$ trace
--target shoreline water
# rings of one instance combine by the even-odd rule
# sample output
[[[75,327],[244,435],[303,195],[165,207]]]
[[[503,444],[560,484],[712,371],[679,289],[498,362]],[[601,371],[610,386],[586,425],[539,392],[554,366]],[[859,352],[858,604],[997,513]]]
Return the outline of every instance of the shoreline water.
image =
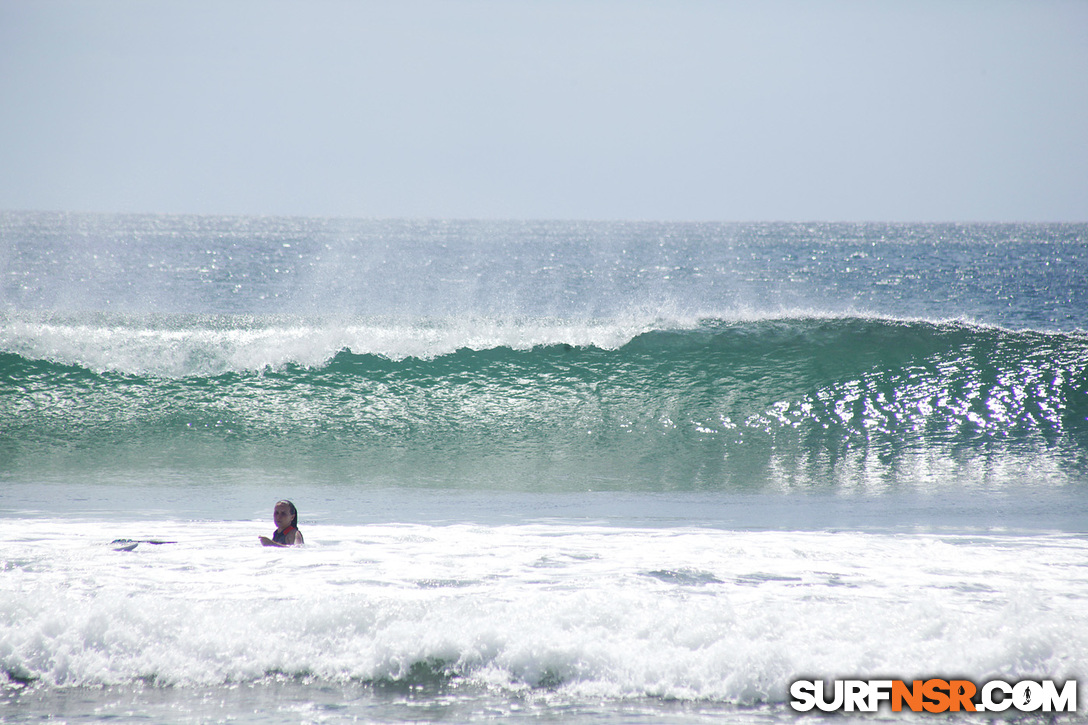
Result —
[[[300,549],[269,552],[255,542],[262,522],[130,522],[105,533],[99,521],[11,520],[21,535],[7,541],[4,578],[14,584],[0,614],[20,627],[4,633],[5,697],[31,715],[36,703],[62,703],[78,722],[131,702],[141,718],[164,706],[196,719],[203,708],[223,708],[232,719],[261,720],[253,709],[289,717],[363,717],[386,721],[413,720],[412,712],[430,711],[453,720],[500,711],[537,720],[580,712],[576,722],[610,722],[623,712],[641,711],[695,723],[709,711],[739,720],[795,721],[785,705],[789,683],[801,675],[919,677],[954,671],[970,680],[1076,675],[1088,646],[1082,601],[1088,594],[1081,572],[1088,542],[1083,535],[929,534],[596,526],[581,523],[304,525],[308,544]],[[116,550],[109,536],[144,537],[150,530],[177,543]]]
[[[441,526],[463,524],[498,525],[538,523],[666,529],[691,527],[736,531],[851,531],[878,533],[1047,535],[1051,534],[1088,535],[1088,493],[1081,486],[1029,487],[971,491],[896,492],[802,491],[789,493],[655,492],[608,491],[584,492],[517,492],[399,487],[361,490],[327,484],[307,484],[284,480],[243,483],[235,482],[226,487],[212,481],[196,485],[82,484],[76,492],[65,482],[37,482],[28,493],[26,484],[0,490],[0,515],[6,519],[50,519],[81,522],[102,521],[120,531],[133,523],[186,520],[211,527],[220,522],[263,520],[270,491],[286,492],[307,503],[304,520],[334,525],[397,523]],[[140,535],[157,536],[152,529]]]

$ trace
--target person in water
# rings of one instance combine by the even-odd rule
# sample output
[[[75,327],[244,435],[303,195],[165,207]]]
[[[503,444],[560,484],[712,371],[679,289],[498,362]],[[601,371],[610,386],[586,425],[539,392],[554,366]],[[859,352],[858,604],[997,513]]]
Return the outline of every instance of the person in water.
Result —
[[[271,539],[264,536],[258,537],[264,546],[285,547],[304,544],[303,536],[297,527],[298,517],[297,510],[294,504],[288,500],[281,500],[275,504],[273,517],[276,529]]]

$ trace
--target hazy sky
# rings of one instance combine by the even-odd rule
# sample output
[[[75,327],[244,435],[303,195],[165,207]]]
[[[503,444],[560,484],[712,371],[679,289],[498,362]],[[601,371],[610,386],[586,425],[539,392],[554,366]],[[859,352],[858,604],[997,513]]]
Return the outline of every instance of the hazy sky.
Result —
[[[310,0],[0,0],[0,209],[383,217],[753,220],[1088,221],[1088,0],[717,1],[709,0],[391,0],[385,2]]]

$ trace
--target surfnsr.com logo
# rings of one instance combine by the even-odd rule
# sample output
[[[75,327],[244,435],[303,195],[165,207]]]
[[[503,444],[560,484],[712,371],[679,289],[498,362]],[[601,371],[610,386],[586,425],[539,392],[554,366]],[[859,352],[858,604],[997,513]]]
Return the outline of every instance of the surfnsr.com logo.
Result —
[[[980,687],[968,680],[931,678],[908,683],[902,680],[884,679],[863,680],[859,679],[834,680],[829,691],[822,680],[797,680],[790,686],[791,706],[795,711],[806,712],[816,708],[822,711],[876,712],[882,703],[888,703],[893,713],[905,709],[915,712],[1001,712],[1012,709],[1022,712],[1077,712],[1077,680],[1067,680],[1059,686],[1055,680],[1025,680],[1013,683],[997,680],[987,682]]]

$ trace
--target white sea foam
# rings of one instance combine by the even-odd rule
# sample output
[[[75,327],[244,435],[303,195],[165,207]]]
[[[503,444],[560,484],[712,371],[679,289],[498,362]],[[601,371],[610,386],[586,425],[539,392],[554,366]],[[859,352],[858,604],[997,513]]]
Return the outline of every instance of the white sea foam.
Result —
[[[332,319],[285,316],[65,316],[10,315],[0,321],[0,350],[29,358],[85,367],[92,370],[174,377],[215,375],[234,372],[257,372],[293,364],[321,368],[342,350],[400,360],[408,358],[430,359],[465,349],[482,350],[501,348],[524,350],[538,346],[565,345],[618,349],[639,335],[652,330],[693,330],[706,323],[750,323],[770,320],[897,319],[861,312],[834,313],[808,308],[758,310],[741,307],[709,314],[682,313],[665,309],[637,310],[620,317],[588,319],[465,316],[440,318],[366,318]],[[975,324],[965,320],[933,321],[933,324]],[[927,320],[903,318],[902,322],[923,323]]]
[[[35,681],[44,687],[112,685],[146,681],[189,687],[256,681],[276,673],[314,677],[327,682],[410,680],[425,671],[501,692],[571,699],[658,697],[738,703],[784,702],[789,682],[801,676],[966,676],[976,679],[1034,677],[1081,678],[1088,676],[1088,584],[1082,574],[1088,542],[1073,536],[946,536],[811,532],[740,532],[697,529],[639,529],[549,524],[506,526],[454,525],[307,526],[303,549],[273,550],[260,547],[255,537],[269,528],[265,522],[199,523],[125,522],[105,532],[100,524],[32,519],[6,521],[0,559],[0,667],[12,680]],[[178,541],[117,552],[110,542],[115,537]]]
[[[108,371],[176,377],[276,369],[290,363],[319,368],[342,350],[399,360],[411,357],[427,359],[464,349],[483,350],[498,348],[529,349],[535,346],[564,344],[614,349],[630,341],[634,336],[663,325],[674,329],[695,326],[696,320],[662,320],[633,317],[622,320],[587,320],[460,318],[437,320],[372,320],[328,321],[280,318],[261,320],[223,318],[152,324],[138,319],[100,323],[15,320],[0,325],[0,349],[30,358],[77,365],[99,372]]]

